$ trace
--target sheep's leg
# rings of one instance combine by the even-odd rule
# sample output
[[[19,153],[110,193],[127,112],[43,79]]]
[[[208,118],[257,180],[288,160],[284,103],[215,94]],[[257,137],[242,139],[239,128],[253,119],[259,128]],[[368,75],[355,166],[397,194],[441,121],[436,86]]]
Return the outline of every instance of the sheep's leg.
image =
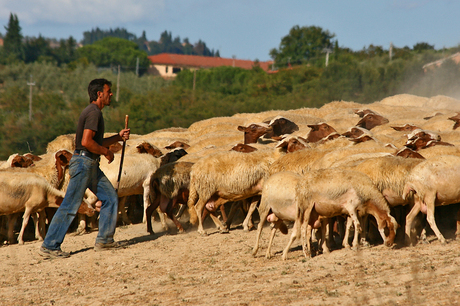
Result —
[[[287,259],[287,254],[292,244],[299,235],[300,233],[301,222],[302,223],[300,218],[295,221],[290,239],[288,243],[283,252],[282,259],[285,260]]]
[[[35,239],[39,239],[39,222],[38,217],[39,217],[37,212],[32,214],[31,215],[30,217],[32,218],[34,225]]]
[[[184,230],[181,223],[177,220],[173,213],[173,211],[175,207],[177,204],[177,197],[174,197],[171,201],[170,200],[166,209],[166,213],[169,218],[173,221],[177,228],[179,233],[184,233]]]
[[[327,245],[327,241],[328,231],[330,231],[329,224],[328,225],[329,221],[328,218],[323,218],[321,221],[321,241],[320,245],[322,250],[324,254],[326,254],[330,253],[329,247]]]
[[[261,203],[259,209],[260,221],[258,225],[255,245],[253,249],[252,255],[255,256],[257,253],[259,246],[260,239],[261,233],[262,232],[265,221],[268,215],[270,210],[268,206],[262,198]]]
[[[160,197],[157,196],[150,204],[146,209],[145,213],[146,217],[147,228],[147,232],[151,234],[152,236],[154,233],[152,227],[152,215],[155,210],[159,207],[160,203]],[[161,210],[160,213],[161,214],[162,214]]]
[[[156,210],[158,214],[160,220],[160,224],[161,222],[163,228],[165,231],[169,230],[169,228],[166,222],[165,214],[161,209],[160,207],[157,207]],[[169,203],[169,200],[168,201]]]
[[[197,230],[200,235],[207,235],[207,234],[203,227],[203,222],[202,215],[204,207],[205,206],[207,201],[201,197],[200,197],[194,207],[195,208],[198,220],[198,230]]]
[[[150,192],[150,179],[146,179],[143,183],[143,217],[142,222],[145,223],[146,223],[146,212],[147,208],[150,204],[150,196],[149,198]]]
[[[359,221],[357,216],[357,212],[356,210],[352,212],[350,212],[350,218],[352,219],[355,230],[354,238],[353,241],[352,245],[354,249],[358,248],[359,242],[358,243],[359,237],[359,233],[362,232],[362,229]]]
[[[43,241],[46,234],[45,224],[46,220],[46,214],[45,210],[41,210],[43,211],[38,212],[38,219],[33,221],[36,222],[35,227],[35,238],[39,240],[39,241]]]
[[[76,231],[76,235],[81,235],[85,233],[86,231],[86,215],[84,214],[77,214],[78,222],[78,227]]]
[[[23,215],[23,220],[20,232],[18,238],[18,243],[22,245],[24,242],[23,237],[26,226],[27,227],[30,215],[32,211],[32,208],[26,207],[25,211]]]
[[[249,208],[246,216],[243,222],[243,227],[244,231],[248,231],[252,229],[254,226],[252,222],[252,215],[256,208],[259,201],[259,197],[252,197],[252,201]]]
[[[266,253],[266,258],[269,259],[271,258],[271,247],[273,243],[274,238],[276,233],[277,228],[275,224],[273,223],[272,222],[271,227],[272,227],[269,240],[268,247]]]
[[[210,214],[210,216],[218,229],[222,232],[220,233],[228,233],[228,230],[216,215],[215,212],[211,211]],[[223,206],[222,204],[221,206]]]
[[[460,236],[460,208],[457,213],[457,221],[456,223],[457,227],[455,235],[458,236]]]
[[[309,239],[312,237],[310,237],[312,228],[310,226],[309,228],[308,222],[303,222],[301,228],[301,237],[302,249],[303,253],[306,258],[311,257],[310,243]],[[310,235],[308,235],[307,236],[308,231],[310,231]]]
[[[425,198],[424,202],[426,203],[427,209],[427,220],[438,239],[441,243],[441,244],[445,244],[446,242],[445,238],[444,237],[439,230],[436,224],[435,219],[434,213],[435,207],[435,203],[436,197],[435,193],[430,193],[426,195],[425,194]]]
[[[120,199],[119,197],[118,207],[118,211],[121,217],[122,222],[125,224],[132,224],[132,223],[129,219],[127,215],[125,207],[126,197],[121,197]]]
[[[180,204],[180,207],[178,211],[175,216],[178,219],[180,219],[183,213],[187,207],[188,206],[184,204]]]
[[[224,224],[224,226],[229,230],[232,223],[233,218],[238,208],[242,205],[242,201],[235,201],[234,203],[233,201],[226,221]]]
[[[16,242],[14,238],[14,230],[16,222],[17,219],[20,213],[16,213],[8,215],[8,234],[7,232],[8,242],[11,244]]]
[[[342,244],[344,248],[345,248],[349,249],[350,247],[349,242],[349,238],[350,230],[353,224],[352,218],[348,217],[347,218],[346,228]]]
[[[412,224],[415,218],[420,211],[421,207],[421,205],[420,200],[417,195],[415,195],[414,198],[414,204],[412,208],[406,217],[405,236],[405,244],[407,245],[411,245],[414,237],[413,238],[412,231]]]

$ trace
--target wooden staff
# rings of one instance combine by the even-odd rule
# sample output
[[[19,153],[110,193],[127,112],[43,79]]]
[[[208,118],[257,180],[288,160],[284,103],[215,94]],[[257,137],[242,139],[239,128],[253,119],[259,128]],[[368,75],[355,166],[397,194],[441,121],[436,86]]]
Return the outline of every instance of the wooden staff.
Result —
[[[121,157],[119,169],[118,177],[116,185],[115,191],[118,192],[119,186],[120,181],[122,172],[122,167],[125,153],[126,141],[127,140],[123,139],[123,144]],[[128,129],[128,120],[129,118],[127,114],[125,117],[125,129]]]

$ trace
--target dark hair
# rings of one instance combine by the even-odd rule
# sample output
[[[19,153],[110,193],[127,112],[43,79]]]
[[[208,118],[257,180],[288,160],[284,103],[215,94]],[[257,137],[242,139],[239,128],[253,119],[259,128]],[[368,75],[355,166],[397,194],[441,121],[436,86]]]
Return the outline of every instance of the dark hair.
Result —
[[[101,91],[102,93],[104,85],[108,85],[110,88],[112,85],[112,83],[106,79],[94,79],[89,83],[88,90],[89,97],[90,103],[97,100],[98,96],[97,97],[97,92]]]

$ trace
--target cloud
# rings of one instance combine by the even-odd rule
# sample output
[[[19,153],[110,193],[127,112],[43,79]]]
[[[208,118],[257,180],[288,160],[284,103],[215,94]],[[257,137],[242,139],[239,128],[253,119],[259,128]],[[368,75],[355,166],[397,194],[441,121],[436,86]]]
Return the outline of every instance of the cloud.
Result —
[[[103,0],[21,0],[17,1],[5,0],[0,0],[0,19],[4,19],[8,20],[10,13],[16,14],[21,23],[28,25],[48,23],[59,24],[82,24],[87,23],[89,26],[94,24],[109,25],[122,23],[139,22],[149,20],[155,20],[165,8],[165,0],[113,0],[109,1]]]

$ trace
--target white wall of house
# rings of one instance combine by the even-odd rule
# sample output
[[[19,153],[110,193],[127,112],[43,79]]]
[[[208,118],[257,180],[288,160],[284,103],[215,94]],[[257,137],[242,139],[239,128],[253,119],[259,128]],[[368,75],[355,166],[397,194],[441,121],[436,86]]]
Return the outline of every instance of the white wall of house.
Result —
[[[175,77],[177,73],[181,71],[182,69],[181,67],[177,67],[170,65],[153,65],[158,71],[162,77],[173,78]]]

